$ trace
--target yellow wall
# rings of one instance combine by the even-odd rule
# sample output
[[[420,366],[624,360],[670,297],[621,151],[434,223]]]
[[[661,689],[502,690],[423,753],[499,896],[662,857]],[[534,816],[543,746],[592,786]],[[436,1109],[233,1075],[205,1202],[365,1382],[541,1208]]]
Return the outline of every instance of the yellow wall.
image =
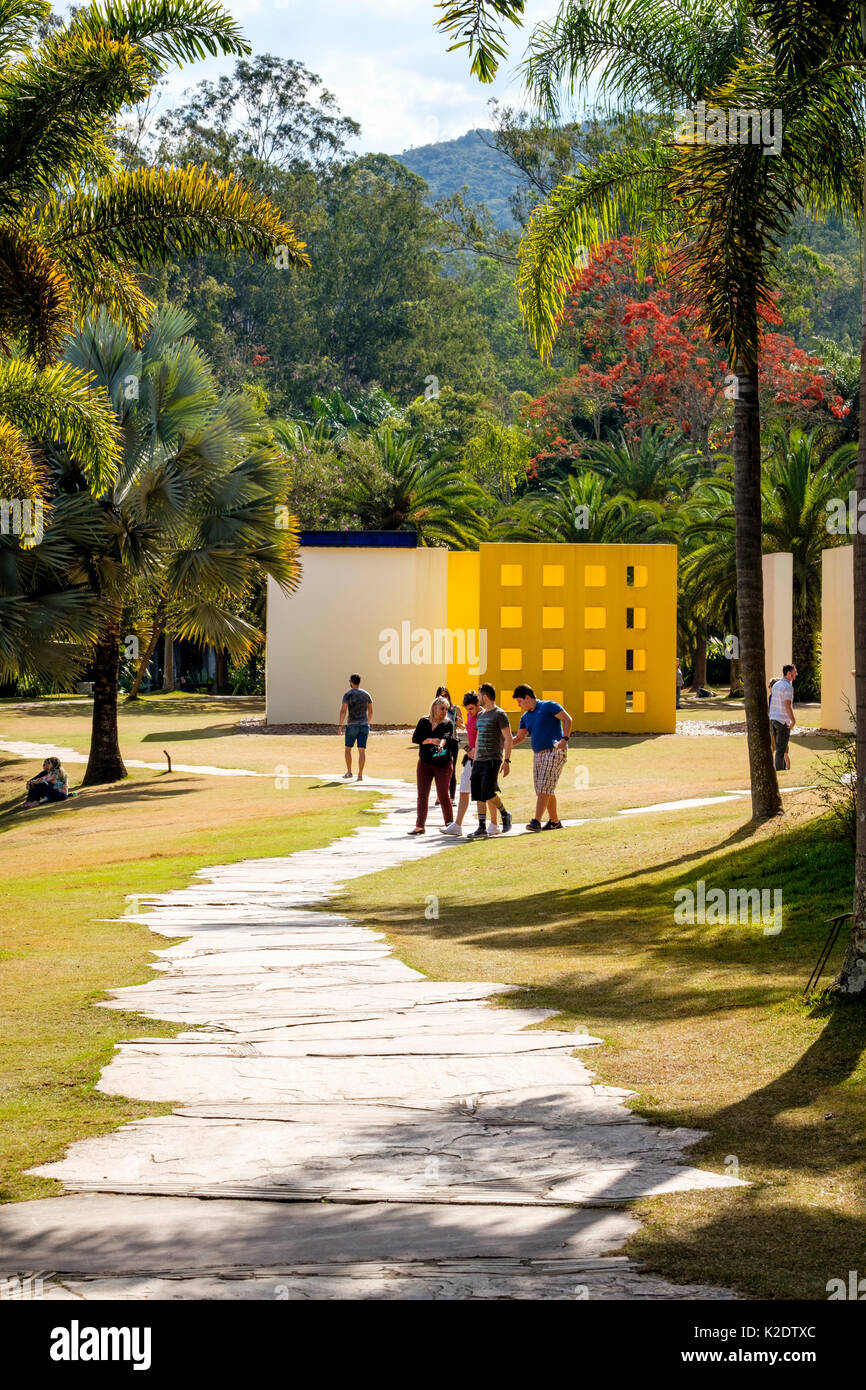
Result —
[[[498,688],[501,707],[518,716],[511,692],[521,681],[530,684],[539,698],[557,698],[573,717],[575,730],[590,732],[671,732],[675,727],[676,587],[676,547],[671,545],[571,545],[506,543],[480,546],[480,624],[487,631],[488,679]],[[628,584],[628,568],[633,570],[634,584]],[[634,626],[627,627],[629,609]],[[632,670],[626,663],[631,652]]]
[[[853,581],[853,545],[827,548],[822,553],[822,662],[821,723],[823,727],[844,731],[851,730],[853,724],[849,710],[855,708],[855,683],[851,672],[855,669]]]
[[[461,630],[479,634],[479,590],[480,558],[478,552],[449,552],[448,560],[447,627],[453,631]],[[467,660],[459,663],[455,660],[448,664],[446,683],[453,699],[459,703],[466,692],[476,689],[487,676]],[[471,655],[481,654],[477,637]],[[453,650],[455,657],[460,654],[455,643]]]

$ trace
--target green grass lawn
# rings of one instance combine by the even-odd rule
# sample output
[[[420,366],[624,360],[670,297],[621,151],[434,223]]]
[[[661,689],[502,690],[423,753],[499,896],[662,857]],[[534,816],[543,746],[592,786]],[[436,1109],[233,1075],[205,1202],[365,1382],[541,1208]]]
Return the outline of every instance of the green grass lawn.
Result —
[[[562,1011],[554,1026],[585,1027],[605,1044],[586,1059],[603,1082],[636,1089],[635,1109],[659,1122],[708,1131],[690,1156],[702,1167],[739,1173],[749,1188],[673,1195],[638,1204],[645,1224],[629,1252],[674,1280],[717,1284],[767,1298],[823,1298],[827,1280],[863,1266],[866,1010],[859,1006],[825,1009],[801,996],[827,930],[823,919],[851,904],[852,857],[846,846],[827,836],[814,800],[755,832],[743,803],[595,822],[558,834],[469,846],[350,885],[339,908],[388,934],[404,961],[436,979],[489,980],[526,985],[529,992],[509,1002]],[[782,889],[783,929],[779,936],[764,935],[761,925],[681,925],[674,920],[675,892],[703,879],[708,886]],[[429,894],[439,895],[439,920],[424,919]]]
[[[6,757],[0,763],[0,843],[4,865],[0,892],[0,1036],[0,1201],[47,1195],[61,1190],[57,1182],[24,1175],[24,1168],[60,1157],[68,1144],[143,1115],[171,1109],[104,1095],[93,1089],[117,1042],[126,1037],[172,1035],[173,1026],[133,1014],[94,1007],[106,990],[152,979],[150,951],[168,942],[137,923],[109,921],[127,910],[125,895],[183,888],[197,868],[252,857],[276,856],[321,845],[350,830],[370,800],[335,787],[313,791],[304,779],[278,791],[273,780],[139,773],[115,787],[95,789],[62,806],[15,814],[22,784],[37,766]]]
[[[354,917],[387,931],[402,958],[436,979],[497,979],[529,987],[520,1002],[557,1009],[566,1026],[583,1025],[606,1041],[589,1059],[603,1081],[636,1089],[638,1110],[659,1121],[708,1131],[691,1157],[718,1172],[736,1165],[748,1189],[671,1196],[639,1204],[644,1223],[631,1252],[674,1279],[714,1283],[773,1298],[824,1298],[826,1282],[863,1265],[864,1009],[809,1005],[800,997],[826,932],[823,919],[851,903],[851,855],[822,827],[816,785],[829,744],[818,737],[794,742],[784,816],[754,831],[747,797],[682,810],[625,816],[620,811],[688,798],[713,797],[749,786],[745,737],[707,733],[694,736],[574,738],[560,788],[561,814],[587,823],[561,833],[468,846],[354,883],[340,905]],[[374,798],[351,795],[324,776],[344,770],[337,735],[282,736],[240,731],[238,720],[263,716],[262,701],[158,696],[121,710],[123,755],[159,763],[166,747],[176,763],[253,769],[258,779],[140,772],[113,788],[89,789],[69,805],[19,816],[6,812],[38,764],[0,754],[0,834],[4,851],[0,993],[4,1041],[0,1098],[0,1189],[7,1200],[59,1190],[54,1183],[22,1176],[23,1168],[59,1155],[70,1141],[159,1109],[95,1093],[94,1084],[119,1038],[172,1031],[158,1022],[93,1007],[107,989],[148,979],[153,937],[142,925],[104,921],[121,913],[125,894],[183,886],[197,867],[322,844],[350,828]],[[674,892],[701,879],[711,886],[782,889],[784,931],[766,937],[759,925],[677,924]],[[0,739],[87,750],[90,701],[0,703]],[[416,758],[405,731],[371,737],[368,772],[412,779]],[[506,798],[519,820],[532,813],[531,755],[517,749]],[[424,919],[428,894],[440,897],[439,920]],[[705,720],[710,712],[698,702],[680,721]],[[73,783],[81,780],[83,765],[70,764]]]

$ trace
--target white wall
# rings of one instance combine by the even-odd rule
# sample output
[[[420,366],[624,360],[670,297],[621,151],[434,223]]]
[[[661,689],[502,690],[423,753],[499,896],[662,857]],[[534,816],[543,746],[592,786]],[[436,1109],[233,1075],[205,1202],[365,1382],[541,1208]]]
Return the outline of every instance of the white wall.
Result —
[[[763,554],[764,621],[766,680],[781,677],[783,665],[792,663],[793,617],[793,554],[786,552]]]
[[[305,547],[301,548],[302,582],[294,596],[286,597],[272,581],[268,582],[267,715],[268,723],[336,723],[350,673],[357,672],[374,700],[374,723],[412,724],[428,710],[437,686],[446,680],[445,668],[432,663],[382,665],[380,632],[390,628],[399,631],[407,620],[413,628],[447,628],[447,550],[436,548],[403,549],[339,547]]]
[[[848,706],[853,710],[855,706],[855,682],[851,673],[855,668],[853,578],[853,545],[827,548],[822,553],[822,663],[821,722],[824,727],[844,731],[853,728]]]

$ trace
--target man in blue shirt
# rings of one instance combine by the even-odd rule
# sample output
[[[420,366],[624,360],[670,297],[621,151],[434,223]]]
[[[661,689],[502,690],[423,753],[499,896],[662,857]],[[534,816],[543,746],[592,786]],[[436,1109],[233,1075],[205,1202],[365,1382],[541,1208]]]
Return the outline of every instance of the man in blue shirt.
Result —
[[[537,797],[535,817],[526,825],[528,831],[554,830],[563,828],[558,816],[556,787],[566,761],[568,741],[572,726],[572,717],[556,701],[538,701],[531,686],[521,684],[513,692],[515,700],[522,712],[518,731],[514,737],[514,744],[518,745],[530,736],[533,753],[533,767],[534,787]],[[546,811],[549,816],[546,825],[541,822]]]

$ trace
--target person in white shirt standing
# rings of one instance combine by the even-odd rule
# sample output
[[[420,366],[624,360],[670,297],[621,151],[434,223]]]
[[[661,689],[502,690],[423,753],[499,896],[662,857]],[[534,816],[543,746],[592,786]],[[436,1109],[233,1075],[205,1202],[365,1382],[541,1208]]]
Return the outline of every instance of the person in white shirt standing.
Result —
[[[793,712],[793,682],[798,676],[797,667],[791,664],[783,667],[782,678],[774,682],[770,695],[769,714],[775,740],[775,767],[777,771],[790,769],[790,758],[788,752],[790,733],[796,722]]]

